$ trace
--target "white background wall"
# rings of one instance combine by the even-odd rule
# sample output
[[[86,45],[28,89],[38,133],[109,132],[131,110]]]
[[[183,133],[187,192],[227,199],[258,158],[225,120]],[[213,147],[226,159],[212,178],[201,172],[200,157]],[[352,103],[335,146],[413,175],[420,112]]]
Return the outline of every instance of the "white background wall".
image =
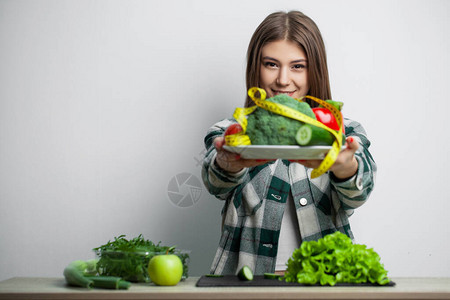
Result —
[[[91,249],[121,234],[134,237],[141,233],[149,239],[191,250],[191,275],[207,274],[219,239],[221,203],[203,189],[199,200],[190,207],[178,207],[169,200],[168,186],[173,176],[187,172],[199,179],[204,136],[210,125],[223,118],[230,117],[235,107],[243,105],[245,90],[244,79],[245,53],[251,34],[264,17],[273,11],[299,9],[312,17],[321,29],[326,43],[334,98],[345,102],[344,114],[363,123],[373,144],[371,149],[379,168],[376,188],[367,204],[357,210],[351,220],[357,242],[373,247],[380,255],[391,276],[450,276],[450,259],[447,253],[450,246],[450,197],[447,193],[450,138],[448,131],[449,100],[449,1],[240,1],[63,1],[10,1],[0,0],[0,280],[16,276],[62,276],[62,270],[71,260],[94,258]]]

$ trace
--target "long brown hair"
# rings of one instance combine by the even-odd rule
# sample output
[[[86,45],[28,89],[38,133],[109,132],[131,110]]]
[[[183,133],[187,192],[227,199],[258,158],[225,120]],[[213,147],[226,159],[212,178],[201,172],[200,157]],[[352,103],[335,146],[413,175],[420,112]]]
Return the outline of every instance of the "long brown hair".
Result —
[[[276,12],[271,14],[265,18],[255,31],[249,43],[247,54],[246,84],[247,90],[252,87],[260,87],[260,81],[261,51],[266,44],[274,41],[286,39],[295,42],[305,51],[308,62],[308,79],[310,87],[308,94],[321,99],[331,99],[331,94],[325,47],[320,31],[314,21],[299,11],[291,11],[289,12]],[[245,105],[247,107],[254,105],[253,101],[248,96]],[[312,107],[315,104],[311,103]]]

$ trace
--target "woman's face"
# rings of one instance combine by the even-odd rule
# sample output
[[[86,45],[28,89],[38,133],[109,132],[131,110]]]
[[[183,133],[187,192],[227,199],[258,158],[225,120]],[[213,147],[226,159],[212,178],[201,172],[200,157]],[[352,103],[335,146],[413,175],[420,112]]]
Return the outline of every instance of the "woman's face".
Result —
[[[260,88],[263,88],[267,94],[267,98],[283,93],[295,98],[300,98],[308,94],[309,88],[307,70],[307,58],[303,49],[293,42],[286,40],[279,40],[266,44],[262,49],[262,53],[260,71]]]

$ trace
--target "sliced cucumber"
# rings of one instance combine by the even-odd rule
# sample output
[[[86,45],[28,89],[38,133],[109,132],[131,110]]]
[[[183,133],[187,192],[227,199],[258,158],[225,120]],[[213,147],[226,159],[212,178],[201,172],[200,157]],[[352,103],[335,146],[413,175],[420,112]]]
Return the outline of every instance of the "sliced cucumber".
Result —
[[[282,276],[280,274],[270,273],[264,273],[264,278],[269,279],[278,279]]]
[[[239,280],[240,279],[245,281],[249,281],[253,280],[253,273],[249,266],[243,266],[238,273]]]
[[[314,126],[307,124],[303,124],[298,130],[296,136],[296,140],[298,144],[302,146],[323,145],[331,145],[334,139],[332,134],[327,131],[327,130]]]

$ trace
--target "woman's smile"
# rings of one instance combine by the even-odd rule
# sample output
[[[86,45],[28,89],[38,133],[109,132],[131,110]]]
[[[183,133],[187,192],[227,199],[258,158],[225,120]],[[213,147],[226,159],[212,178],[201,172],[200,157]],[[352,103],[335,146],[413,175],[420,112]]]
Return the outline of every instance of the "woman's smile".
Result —
[[[296,90],[292,91],[286,91],[278,90],[274,90],[272,89],[273,96],[274,95],[285,94],[291,97],[292,97]]]

